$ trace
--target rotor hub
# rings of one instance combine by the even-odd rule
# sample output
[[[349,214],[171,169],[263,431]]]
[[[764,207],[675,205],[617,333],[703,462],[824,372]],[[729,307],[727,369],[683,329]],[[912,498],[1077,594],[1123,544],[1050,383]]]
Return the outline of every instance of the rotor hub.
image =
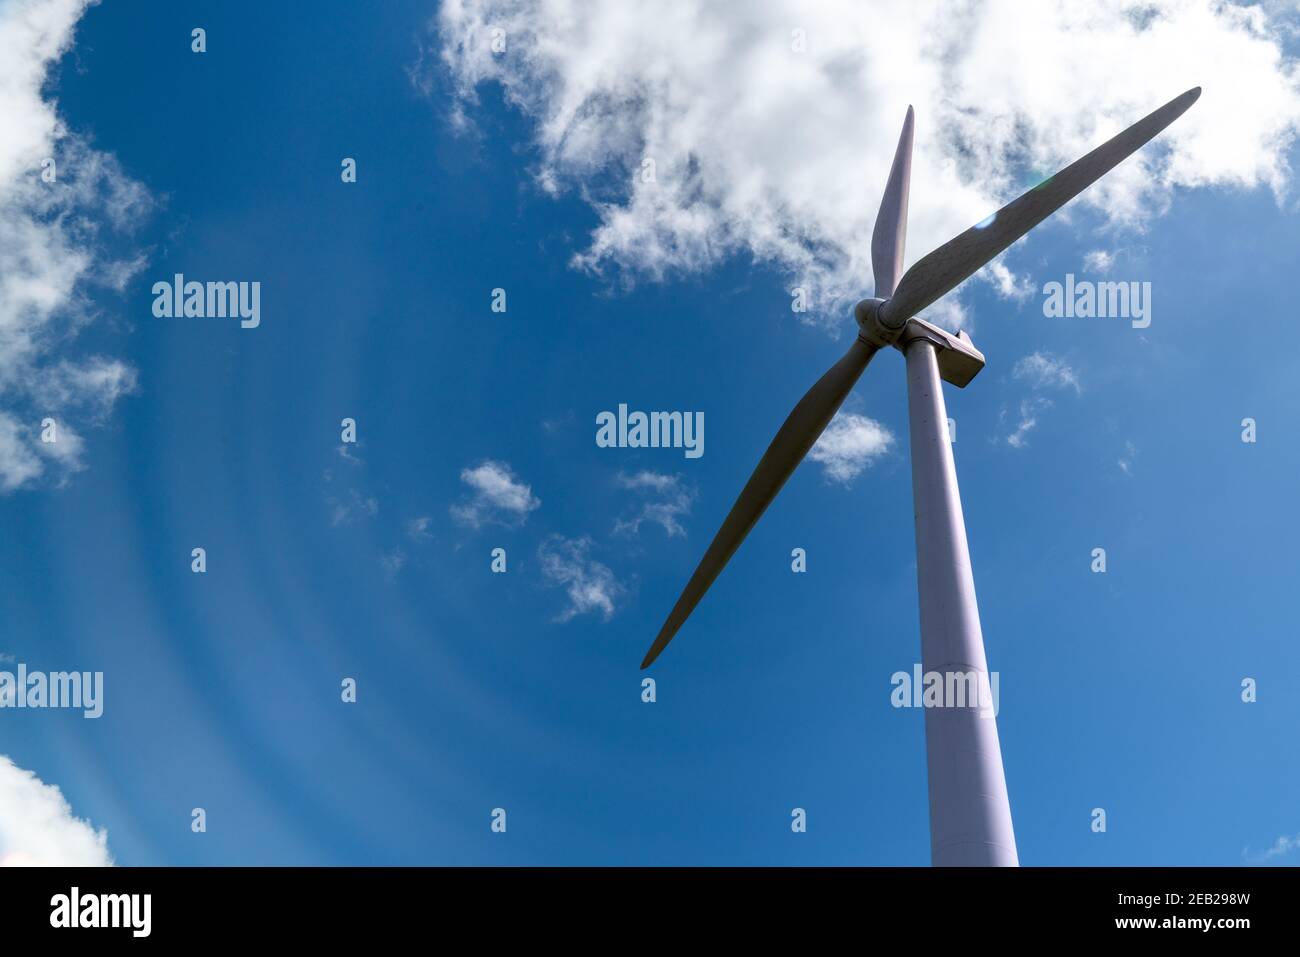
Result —
[[[878,298],[860,300],[854,308],[854,317],[861,330],[861,338],[879,347],[883,347],[893,344],[902,332],[901,328],[895,329],[885,325],[881,319],[881,308],[887,300]]]

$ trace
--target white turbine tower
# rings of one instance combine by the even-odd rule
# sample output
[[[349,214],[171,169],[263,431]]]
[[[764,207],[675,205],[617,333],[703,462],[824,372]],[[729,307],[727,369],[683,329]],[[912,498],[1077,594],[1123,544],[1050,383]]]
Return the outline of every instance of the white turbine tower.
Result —
[[[941,381],[964,388],[984,366],[984,357],[963,333],[951,334],[915,316],[964,281],[1027,232],[1154,137],[1190,107],[1200,95],[1199,86],[1179,96],[925,257],[902,274],[909,192],[914,114],[909,107],[873,234],[871,251],[877,297],[859,302],[854,315],[861,330],[845,355],[804,395],[778,431],[684,589],[641,665],[648,668],[670,641],[831,420],[877,350],[891,344],[906,356],[923,671],[974,676],[986,688],[988,673]],[[1016,866],[1018,859],[995,719],[967,700],[966,705],[925,709],[932,862],[936,865]]]

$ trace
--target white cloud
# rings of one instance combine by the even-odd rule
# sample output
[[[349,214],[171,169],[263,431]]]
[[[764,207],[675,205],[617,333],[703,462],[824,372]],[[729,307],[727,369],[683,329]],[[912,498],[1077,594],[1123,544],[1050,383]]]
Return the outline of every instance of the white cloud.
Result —
[[[615,532],[636,534],[644,522],[652,522],[660,525],[669,536],[684,536],[686,532],[679,521],[689,514],[696,493],[694,489],[687,486],[678,475],[662,474],[644,470],[631,475],[620,473],[617,480],[620,487],[631,491],[640,498],[632,514],[616,521]]]
[[[0,491],[8,492],[20,487],[41,474],[43,467],[30,442],[25,438],[23,425],[5,413],[0,412]]]
[[[1073,389],[1077,395],[1081,393],[1081,384],[1075,371],[1064,361],[1048,353],[1037,351],[1020,359],[1012,369],[1013,378],[1026,382],[1032,387],[1038,389]]]
[[[58,420],[63,434],[74,436],[69,420],[94,424],[110,413],[117,400],[135,387],[135,371],[117,359],[95,355],[76,357],[61,355],[95,314],[87,294],[94,285],[121,292],[145,262],[140,251],[108,252],[109,240],[127,232],[153,204],[145,189],[125,176],[112,156],[95,150],[65,126],[57,113],[56,102],[44,93],[51,66],[71,47],[76,23],[88,4],[82,0],[11,0],[0,6],[0,191],[0,492],[33,484],[50,470],[62,478],[82,467],[82,442],[70,442],[58,448],[40,449],[38,424],[47,415]],[[41,178],[46,159],[54,159],[54,183]]]
[[[347,495],[342,497],[326,496],[326,502],[329,508],[331,525],[338,526],[348,524],[362,517],[372,517],[378,513],[378,502],[375,497],[362,494],[355,489],[349,489]]]
[[[404,567],[407,561],[406,553],[399,547],[381,556],[380,563],[386,574],[389,578],[395,577],[398,572]]]
[[[637,473],[631,474],[620,473],[617,480],[621,488],[636,490],[649,489],[659,493],[664,493],[672,491],[680,487],[680,476],[654,472],[647,470],[643,470]]]
[[[0,866],[112,866],[112,860],[107,847],[107,832],[103,829],[96,830],[88,821],[77,818],[59,788],[44,783],[32,772],[17,767],[8,756],[0,755]]]
[[[1028,434],[1039,425],[1041,415],[1054,404],[1043,393],[1050,390],[1070,391],[1079,396],[1082,391],[1081,381],[1074,369],[1061,359],[1048,353],[1037,351],[1020,359],[1012,368],[1012,378],[1027,384],[1031,393],[1020,401],[1018,421],[1013,430],[1004,437],[1007,444],[1014,448],[1020,449],[1029,446]],[[1005,408],[1001,415],[1003,421],[1006,417]]]
[[[827,479],[848,485],[866,468],[890,449],[894,441],[892,433],[880,423],[861,415],[840,411],[834,418],[808,454],[809,458],[823,465]]]
[[[573,425],[575,421],[575,416],[573,410],[566,410],[564,413],[556,417],[542,420],[541,426],[544,431],[549,434],[554,434]]]
[[[768,263],[813,292],[814,318],[842,323],[847,303],[870,291],[869,238],[906,106],[916,104],[917,121],[908,242],[909,263],[1185,89],[1202,84],[1201,100],[1153,145],[1126,161],[1080,200],[1103,210],[1110,224],[1139,231],[1167,205],[1175,187],[1267,187],[1281,198],[1289,182],[1286,152],[1300,129],[1300,69],[1280,41],[1299,19],[1293,5],[1245,6],[1219,0],[1099,0],[1089,3],[1005,0],[959,5],[946,0],[837,0],[718,4],[689,0],[637,4],[618,0],[444,0],[439,18],[442,57],[461,93],[452,117],[460,122],[480,83],[496,81],[531,122],[538,153],[533,175],[543,191],[575,191],[593,207],[599,222],[574,264],[628,280],[705,269],[738,252]],[[1025,288],[1004,265],[983,274],[1005,295]],[[965,321],[959,299],[926,314],[949,323]],[[492,52],[493,29],[504,30],[505,52]],[[804,52],[795,52],[793,30],[803,30]],[[642,175],[644,159],[654,159],[654,180]]]
[[[530,512],[539,507],[541,503],[532,493],[531,488],[516,477],[507,463],[488,460],[473,468],[462,469],[461,480],[472,489],[469,498],[450,507],[450,512],[458,522],[476,528],[489,522],[510,525],[522,523]]]
[[[569,539],[559,535],[552,535],[539,546],[538,554],[544,579],[548,584],[564,588],[570,604],[557,618],[562,622],[568,621],[580,614],[597,613],[607,622],[614,614],[615,604],[626,591],[608,567],[588,557],[592,542],[589,538]]]
[[[1019,300],[1026,300],[1036,292],[1034,283],[1024,276],[1018,276],[1009,269],[1000,257],[986,267],[985,277],[1003,298]]]
[[[1269,848],[1263,855],[1265,859],[1269,859],[1287,854],[1300,849],[1300,835],[1292,836],[1284,836],[1279,837],[1272,847]]]
[[[1038,424],[1040,414],[1051,405],[1051,401],[1039,396],[1032,396],[1021,401],[1019,408],[1019,420],[1015,428],[1006,438],[1006,443],[1016,449],[1028,447],[1028,435]]]
[[[1097,249],[1087,252],[1084,256],[1084,264],[1085,270],[1091,273],[1107,273],[1112,267],[1115,260],[1114,253],[1101,249]]]
[[[432,519],[428,516],[419,516],[408,521],[406,525],[406,533],[412,540],[419,541],[427,541],[431,536],[429,529]]]
[[[1117,463],[1121,471],[1126,475],[1132,476],[1132,466],[1137,454],[1137,449],[1133,442],[1126,440],[1125,447],[1125,451]]]
[[[1300,833],[1294,836],[1283,835],[1278,838],[1270,848],[1258,855],[1251,855],[1248,850],[1243,850],[1243,858],[1258,863],[1263,862],[1287,855],[1300,849]]]

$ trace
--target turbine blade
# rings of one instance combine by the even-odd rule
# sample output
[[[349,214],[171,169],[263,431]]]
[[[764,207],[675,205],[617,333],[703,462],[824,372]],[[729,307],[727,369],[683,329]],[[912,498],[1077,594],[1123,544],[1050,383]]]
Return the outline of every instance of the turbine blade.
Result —
[[[873,232],[871,250],[876,297],[885,298],[892,296],[902,273],[906,237],[914,122],[914,109],[909,104]]]
[[[1177,97],[1002,208],[997,213],[926,255],[907,271],[892,298],[881,307],[881,322],[892,328],[901,328],[905,321],[946,294],[1050,215],[1166,128],[1195,102],[1201,91],[1198,86]]]
[[[846,354],[809,389],[787,418],[758,464],[686,586],[641,664],[644,669],[654,661],[677,632],[787,480],[827,426],[878,348],[862,339],[856,339]]]

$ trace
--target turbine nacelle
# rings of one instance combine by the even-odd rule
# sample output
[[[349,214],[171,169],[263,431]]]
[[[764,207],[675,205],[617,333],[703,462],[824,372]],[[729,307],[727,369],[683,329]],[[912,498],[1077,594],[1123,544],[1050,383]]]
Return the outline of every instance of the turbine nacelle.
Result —
[[[884,308],[887,301],[877,298],[859,300],[854,310],[854,317],[861,330],[859,338],[878,347],[891,345],[905,353],[908,346],[920,338],[934,344],[940,376],[943,380],[958,387],[965,387],[985,365],[985,358],[964,332],[951,333],[920,318],[913,317],[905,321],[901,328],[893,328],[887,324]]]

